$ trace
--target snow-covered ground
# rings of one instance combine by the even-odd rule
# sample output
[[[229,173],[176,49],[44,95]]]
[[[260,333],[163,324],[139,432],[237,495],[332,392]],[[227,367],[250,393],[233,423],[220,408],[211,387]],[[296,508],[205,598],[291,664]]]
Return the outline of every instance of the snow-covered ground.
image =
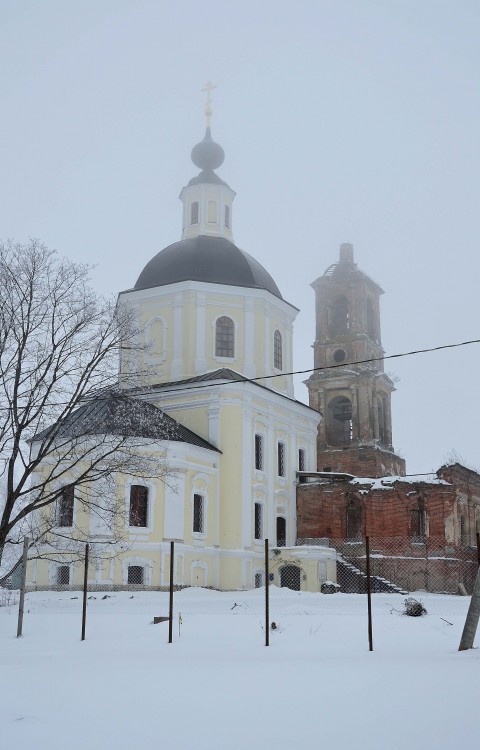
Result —
[[[192,589],[175,594],[174,643],[167,644],[168,623],[152,625],[153,616],[167,614],[168,598],[164,593],[118,592],[105,599],[96,592],[88,602],[87,639],[81,643],[81,594],[69,592],[27,594],[23,638],[16,639],[17,605],[0,607],[0,665],[3,687],[0,708],[1,748],[20,750],[122,750],[164,748],[175,750],[243,750],[247,748],[350,748],[374,750],[442,750],[476,746],[480,656],[479,651],[457,652],[469,598],[418,594],[429,614],[418,619],[401,615],[404,596],[384,594],[374,595],[373,614],[374,653],[368,651],[366,596],[307,594],[271,587],[271,618],[279,627],[270,633],[270,648],[265,647],[261,592],[222,593]],[[179,638],[179,611],[183,615]]]

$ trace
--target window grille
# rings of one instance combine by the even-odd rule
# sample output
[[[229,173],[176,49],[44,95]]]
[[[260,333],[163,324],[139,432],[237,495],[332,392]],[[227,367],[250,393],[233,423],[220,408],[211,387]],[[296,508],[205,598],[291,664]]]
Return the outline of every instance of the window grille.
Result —
[[[298,470],[301,471],[305,471],[305,464],[306,466],[305,459],[305,449],[301,448],[300,448],[298,452]]]
[[[264,461],[263,440],[263,436],[259,434],[255,434],[255,470],[264,470]]]
[[[426,535],[426,514],[423,499],[419,499],[418,502],[417,507],[411,511],[411,522],[412,542],[417,543],[424,543]]]
[[[254,538],[257,540],[261,540],[263,537],[263,506],[259,503],[255,503],[254,508]]]
[[[277,329],[274,334],[274,368],[281,370],[282,368],[282,337],[279,331]]]
[[[128,567],[128,584],[135,585],[144,585],[144,567],[136,565],[132,565]]]
[[[204,533],[204,499],[202,495],[198,494],[194,494],[193,511],[193,533]]]
[[[277,451],[278,477],[285,477],[285,446],[283,442],[279,442],[277,447]]]
[[[263,584],[263,576],[262,572],[258,572],[256,573],[255,574],[255,588],[261,588]]]
[[[70,567],[67,565],[62,565],[57,568],[57,585],[70,585]]]
[[[232,320],[225,316],[221,316],[216,323],[216,341],[215,352],[216,356],[234,358],[234,324]]]

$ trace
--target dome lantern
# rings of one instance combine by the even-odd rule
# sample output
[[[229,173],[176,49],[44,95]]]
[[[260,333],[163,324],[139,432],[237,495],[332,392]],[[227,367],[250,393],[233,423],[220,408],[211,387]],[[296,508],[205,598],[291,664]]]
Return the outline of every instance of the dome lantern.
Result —
[[[216,87],[209,81],[202,91],[207,91],[207,100],[205,104],[206,130],[204,138],[193,147],[191,154],[192,162],[201,169],[200,173],[189,181],[188,185],[183,188],[180,195],[180,199],[183,204],[183,219],[182,240],[194,238],[203,235],[221,237],[233,241],[232,226],[232,204],[236,193],[213,171],[223,164],[225,156],[223,148],[213,140],[211,133],[211,118],[212,114],[211,99],[211,90]]]

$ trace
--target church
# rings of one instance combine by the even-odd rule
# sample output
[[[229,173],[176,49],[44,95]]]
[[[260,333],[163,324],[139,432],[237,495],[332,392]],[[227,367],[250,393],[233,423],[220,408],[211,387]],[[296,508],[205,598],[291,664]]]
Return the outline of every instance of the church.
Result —
[[[391,398],[395,386],[384,370],[380,310],[381,287],[356,265],[352,244],[342,243],[338,259],[312,284],[317,305],[313,371],[307,382],[309,406],[294,399],[293,327],[298,310],[285,299],[268,270],[233,242],[234,191],[217,173],[226,156],[211,134],[210,89],[206,109],[206,133],[190,154],[198,172],[181,191],[182,223],[180,240],[158,252],[141,271],[133,287],[119,293],[118,306],[133,314],[139,346],[123,348],[119,364],[119,389],[81,407],[62,428],[62,436],[119,434],[126,410],[132,434],[143,439],[143,450],[158,463],[158,476],[114,474],[115,505],[120,508],[121,542],[108,545],[109,530],[82,502],[72,475],[53,512],[56,531],[67,542],[63,550],[46,546],[28,565],[27,584],[33,588],[82,585],[83,569],[67,546],[79,528],[83,539],[106,547],[89,568],[89,585],[101,588],[132,586],[157,589],[169,586],[170,542],[175,542],[174,584],[236,591],[265,585],[265,539],[272,550],[269,581],[275,585],[313,592],[332,589],[338,580],[342,591],[364,591],[365,536],[375,543],[374,572],[382,590],[470,590],[476,571],[476,543],[480,526],[480,476],[459,464],[441,467],[436,476],[406,477],[405,461],[393,448]],[[92,486],[93,495],[104,489]]]
[[[168,586],[170,541],[175,541],[175,584],[181,586],[206,586],[222,590],[248,589],[264,585],[265,539],[278,550],[269,576],[272,583],[318,592],[325,581],[336,581],[335,550],[320,545],[297,547],[296,488],[298,471],[316,470],[317,410],[294,399],[292,341],[297,309],[285,299],[267,269],[233,243],[234,191],[216,172],[224,160],[223,148],[212,139],[210,100],[206,107],[207,125],[204,139],[192,149],[192,161],[199,171],[182,190],[182,239],[158,252],[141,271],[133,287],[120,293],[118,304],[132,310],[145,345],[123,351],[119,369],[120,386],[127,400],[135,400],[138,431],[147,412],[156,409],[169,419],[169,430],[162,435],[145,429],[146,449],[167,463],[168,476],[142,480],[118,474],[115,491],[124,508],[126,546],[111,549],[89,573],[89,584],[101,587],[132,585],[156,588]],[[80,586],[83,573],[66,552],[62,560],[31,560],[26,583],[33,587],[57,585]],[[80,527],[92,541],[104,531],[80,508],[73,491],[61,495],[56,522],[66,537]],[[95,431],[107,433],[122,400],[105,397],[76,417],[76,425],[91,423],[92,412],[110,415]]]

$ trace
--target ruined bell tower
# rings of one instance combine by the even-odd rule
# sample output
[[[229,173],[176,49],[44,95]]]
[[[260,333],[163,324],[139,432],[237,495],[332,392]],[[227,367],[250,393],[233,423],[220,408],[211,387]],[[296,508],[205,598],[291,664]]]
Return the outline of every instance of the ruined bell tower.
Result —
[[[312,285],[316,298],[316,336],[314,346],[314,367],[328,369],[317,369],[306,382],[309,392],[309,405],[325,415],[319,426],[317,451],[319,471],[329,470],[371,477],[405,474],[405,461],[394,453],[392,444],[391,395],[395,389],[392,380],[385,374],[383,359],[384,351],[381,344],[379,298],[384,291],[355,265],[352,244],[345,243],[340,246],[339,261],[330,266]]]

